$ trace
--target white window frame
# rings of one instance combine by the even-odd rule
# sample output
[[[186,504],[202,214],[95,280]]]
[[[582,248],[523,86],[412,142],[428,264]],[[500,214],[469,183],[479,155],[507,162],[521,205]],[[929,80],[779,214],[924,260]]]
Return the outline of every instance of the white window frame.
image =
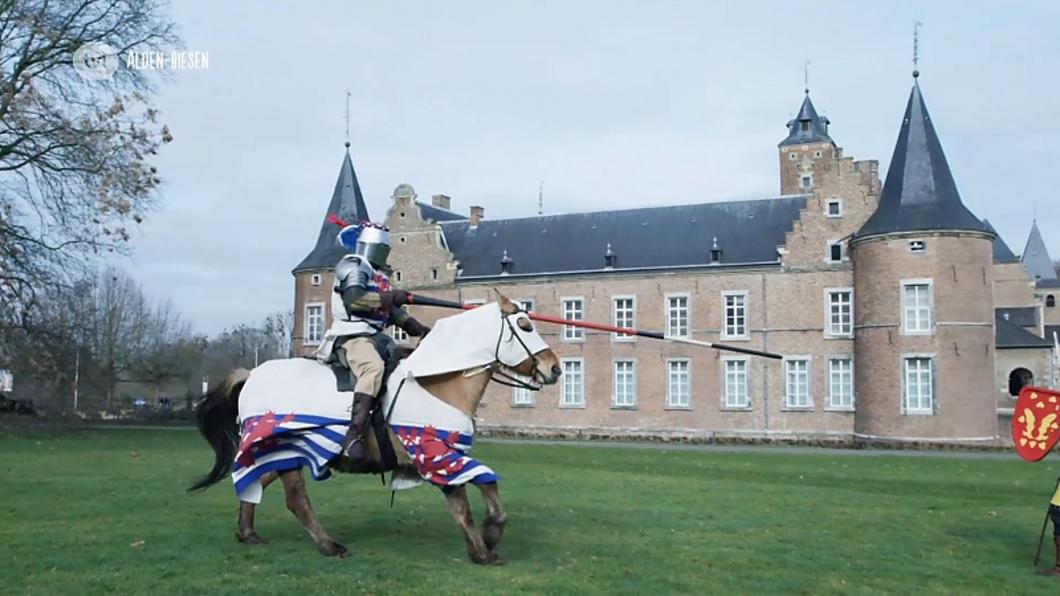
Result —
[[[403,278],[402,272],[399,270],[395,270],[394,272],[393,270],[394,280],[396,282],[401,282]]]
[[[788,355],[783,357],[784,363],[784,409],[800,411],[813,410],[814,406],[812,377],[813,373],[812,357],[809,355]],[[806,390],[805,397],[806,403],[793,403],[794,396],[791,391],[791,381],[790,376],[793,371],[789,369],[790,364],[797,362],[805,364],[805,382]]]
[[[828,356],[827,372],[827,379],[829,390],[828,405],[827,410],[836,411],[854,411],[856,402],[854,379],[854,371],[855,363],[852,356],[843,354],[845,355],[832,355]],[[838,403],[838,398],[843,397],[836,394],[836,385],[833,378],[833,363],[839,361],[844,361],[849,363],[850,389],[850,404],[846,404]]]
[[[326,304],[323,302],[308,302],[304,305],[303,318],[304,336],[303,341],[303,345],[310,346],[321,345],[326,329]],[[311,308],[320,308],[320,322],[319,335],[317,339],[312,338],[310,324],[310,315],[309,313]]]
[[[729,340],[750,340],[750,334],[749,313],[750,309],[749,290],[735,290],[721,292],[722,299],[721,338]],[[728,297],[743,297],[743,334],[730,334],[727,322],[728,318]]]
[[[900,377],[901,389],[901,415],[934,415],[936,400],[936,369],[934,353],[907,353],[901,355]],[[908,368],[909,361],[915,359],[928,361],[928,371],[928,404],[926,408],[919,403],[915,408],[909,406]]]
[[[568,296],[560,298],[561,314],[564,319],[575,320],[585,320],[585,300],[583,296]],[[585,342],[585,330],[582,328],[565,325],[561,334],[561,340],[564,342]],[[578,305],[576,310],[579,314],[577,319],[571,313],[574,309],[568,310],[567,305],[576,302]]]
[[[316,273],[311,275],[310,282],[312,286],[320,286],[322,282],[322,274]]]
[[[515,304],[520,307],[523,311],[528,313],[534,311],[535,305],[535,300],[532,298],[522,298],[514,301]]]
[[[824,258],[824,262],[833,264],[838,263],[842,263],[848,261],[847,247],[845,242],[837,239],[835,240],[828,240],[826,248],[826,253]],[[832,249],[834,246],[838,246],[840,251],[840,257],[837,261],[832,258]]]
[[[843,218],[843,202],[841,198],[831,198],[826,201],[825,210],[826,218]],[[831,211],[831,205],[836,205],[838,208],[837,213],[833,214]]]
[[[902,335],[934,335],[934,304],[933,279],[929,278],[916,278],[914,279],[904,279],[900,280],[900,288],[899,303],[901,311],[901,327],[900,331]],[[906,288],[912,286],[918,286],[921,285],[927,285],[927,330],[909,328],[910,321],[907,316],[906,295]]]
[[[611,405],[612,409],[634,409],[638,407],[638,383],[637,358],[617,358],[612,360],[612,369],[611,382],[612,390]],[[625,403],[619,404],[618,399],[617,383],[618,367],[620,363],[628,363],[632,365],[632,404]]]
[[[575,357],[573,358],[560,358],[560,365],[563,373],[560,379],[560,396],[559,407],[564,408],[585,408],[586,375],[585,362],[583,357]],[[579,368],[580,382],[580,395],[577,395],[577,400],[573,400],[569,399],[567,381],[571,377],[566,364],[577,364]]]
[[[923,254],[926,250],[926,242],[921,239],[913,239],[908,242],[908,252],[915,254]]]
[[[839,338],[848,339],[853,337],[854,333],[854,292],[852,287],[833,287],[824,289],[824,338]],[[832,299],[833,295],[847,293],[849,296],[849,331],[844,333],[841,329],[837,333],[832,324],[832,308],[833,304]]]
[[[535,392],[525,388],[519,387],[513,387],[511,395],[511,403],[513,407],[522,408],[532,408],[536,406],[536,399]]]
[[[679,358],[670,358],[666,360],[666,401],[665,408],[675,410],[692,410],[693,371],[692,360],[686,357]],[[685,364],[686,393],[685,398],[685,403],[675,403],[674,394],[673,371],[670,367],[675,364]]]
[[[721,370],[720,378],[721,400],[721,406],[722,410],[726,410],[747,411],[751,410],[750,377],[750,358],[741,356],[724,356],[719,359]],[[729,362],[743,362],[743,377],[744,399],[743,403],[737,403],[729,399],[728,366]]]
[[[396,343],[400,344],[404,344],[408,343],[409,339],[409,335],[405,330],[395,324],[390,327],[390,335]]]
[[[812,173],[800,173],[799,178],[800,183],[799,186],[800,190],[805,191],[812,191],[814,187],[814,181]],[[808,179],[809,183],[808,185],[804,183],[805,179]]]
[[[691,293],[687,292],[677,292],[675,293],[667,293],[664,297],[664,315],[666,323],[666,336],[671,337],[690,338],[692,335]],[[681,334],[674,334],[671,325],[671,312],[672,308],[670,302],[673,299],[681,299],[682,297],[685,302],[684,307],[685,333]]]
[[[613,326],[636,329],[636,324],[637,302],[636,295],[630,294],[628,295],[612,295],[611,300],[612,322]],[[618,317],[617,302],[620,300],[630,300],[632,304],[631,310],[632,312],[630,324],[625,323],[619,324]],[[632,342],[636,340],[636,335],[626,335],[612,332],[612,341],[619,342]]]

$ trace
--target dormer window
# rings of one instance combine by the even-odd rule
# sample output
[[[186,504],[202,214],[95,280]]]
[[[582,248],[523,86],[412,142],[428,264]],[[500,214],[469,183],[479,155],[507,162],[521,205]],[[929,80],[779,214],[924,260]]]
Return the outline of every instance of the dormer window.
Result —
[[[800,131],[804,132],[808,132],[810,129],[810,122],[805,120],[804,121],[800,121]]]

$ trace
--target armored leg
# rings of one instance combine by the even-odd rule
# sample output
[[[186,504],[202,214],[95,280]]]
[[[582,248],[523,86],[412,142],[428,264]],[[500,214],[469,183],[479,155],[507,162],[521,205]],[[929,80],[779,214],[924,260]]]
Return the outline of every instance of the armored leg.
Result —
[[[366,444],[366,427],[373,402],[381,387],[384,365],[372,341],[367,338],[353,338],[343,344],[351,372],[357,379],[351,413],[351,424],[343,441],[343,453],[353,461],[359,463],[364,461]]]

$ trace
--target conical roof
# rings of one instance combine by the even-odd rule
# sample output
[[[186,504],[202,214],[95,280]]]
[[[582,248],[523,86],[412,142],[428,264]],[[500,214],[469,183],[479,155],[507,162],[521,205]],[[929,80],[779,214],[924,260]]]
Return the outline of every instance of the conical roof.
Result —
[[[909,97],[903,120],[877,209],[855,235],[859,237],[906,231],[957,230],[984,232],[993,235],[992,230],[963,205],[940,143],[919,87],[915,83]]]
[[[350,223],[354,223],[370,219],[348,149],[347,148],[334,191],[323,221],[314,249],[294,268],[293,273],[311,269],[332,268],[345,253],[346,251],[336,243],[336,236],[339,230],[338,226],[328,221],[329,215],[334,215]]]
[[[779,143],[781,147],[790,145],[825,142],[834,144],[828,133],[828,126],[830,122],[827,117],[819,116],[815,109],[807,91],[797,116],[786,124],[789,130],[789,136]]]
[[[1032,223],[1032,228],[1020,260],[1024,268],[1031,277],[1036,280],[1053,280],[1057,277],[1053,264],[1035,219]]]

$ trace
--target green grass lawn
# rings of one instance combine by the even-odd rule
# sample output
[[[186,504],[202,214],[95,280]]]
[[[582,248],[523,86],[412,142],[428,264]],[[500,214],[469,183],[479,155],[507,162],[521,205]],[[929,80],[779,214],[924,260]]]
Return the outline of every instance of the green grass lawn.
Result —
[[[769,451],[740,453],[481,443],[475,453],[505,478],[500,487],[511,518],[501,552],[509,561],[506,567],[476,567],[467,561],[462,540],[437,489],[425,487],[399,494],[393,510],[377,478],[341,476],[308,486],[318,514],[331,535],[355,551],[353,557],[339,561],[318,555],[296,519],[286,511],[280,486],[270,488],[258,513],[258,530],[271,543],[251,548],[235,542],[236,500],[227,481],[198,496],[183,492],[188,480],[208,469],[212,454],[196,433],[182,430],[116,430],[61,433],[0,431],[0,569],[4,570],[0,590],[16,593],[330,593],[457,593],[688,592],[711,593],[1060,593],[1060,581],[1035,576],[1029,567],[1049,494],[1060,468],[1056,459],[1033,465],[1016,460],[806,455]],[[472,493],[477,520],[483,515],[477,491]],[[1043,558],[1054,556],[1050,543]]]

